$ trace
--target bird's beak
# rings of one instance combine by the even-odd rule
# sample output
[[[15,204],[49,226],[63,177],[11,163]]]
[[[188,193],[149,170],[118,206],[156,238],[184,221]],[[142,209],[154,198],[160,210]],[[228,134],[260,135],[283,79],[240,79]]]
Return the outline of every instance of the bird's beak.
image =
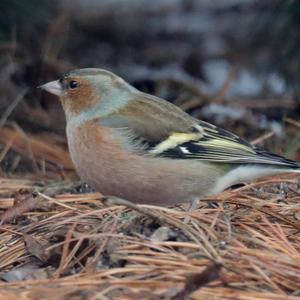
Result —
[[[61,97],[63,94],[63,89],[61,83],[60,84],[59,80],[55,80],[57,81],[52,81],[38,87],[46,91],[59,97]]]

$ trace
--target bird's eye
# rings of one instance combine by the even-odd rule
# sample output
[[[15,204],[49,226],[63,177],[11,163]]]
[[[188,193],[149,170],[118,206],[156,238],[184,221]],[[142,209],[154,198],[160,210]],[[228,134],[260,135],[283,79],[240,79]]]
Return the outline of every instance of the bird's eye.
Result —
[[[70,89],[74,89],[78,87],[79,85],[77,81],[73,80],[69,82],[69,87]]]

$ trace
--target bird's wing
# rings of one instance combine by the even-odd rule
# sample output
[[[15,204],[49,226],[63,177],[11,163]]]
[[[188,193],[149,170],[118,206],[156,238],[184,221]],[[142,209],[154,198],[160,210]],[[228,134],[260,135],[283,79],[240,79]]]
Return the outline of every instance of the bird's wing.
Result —
[[[191,159],[219,163],[232,163],[230,164],[251,163],[274,165],[279,167],[294,168],[300,168],[299,164],[281,157],[256,148],[244,140],[232,133],[205,122],[198,120],[187,114],[172,104],[159,98],[143,93],[139,93],[137,98],[120,111],[102,121],[102,125],[114,128],[129,130],[132,141],[137,147],[141,146],[145,152],[155,156],[161,156],[170,158]]]
[[[183,133],[173,132],[168,138],[153,146],[149,151],[151,153],[156,156],[161,156],[170,158],[193,159],[204,161],[220,163],[243,164],[251,163],[271,165],[292,168],[298,168],[300,167],[298,163],[292,161],[252,146],[252,145],[232,133],[208,123],[201,121],[197,124],[191,133]]]

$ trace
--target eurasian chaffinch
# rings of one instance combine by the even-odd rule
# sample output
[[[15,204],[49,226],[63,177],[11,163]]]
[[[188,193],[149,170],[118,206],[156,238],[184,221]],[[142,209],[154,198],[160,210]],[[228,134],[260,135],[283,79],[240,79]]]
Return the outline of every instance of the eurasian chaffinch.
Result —
[[[47,91],[60,97],[67,119],[67,136],[70,154],[78,173],[83,180],[96,190],[106,195],[114,195],[134,202],[161,205],[170,205],[198,199],[204,196],[217,193],[232,185],[249,181],[262,176],[286,172],[300,172],[300,164],[257,148],[232,133],[192,117],[176,106],[160,98],[141,92],[111,72],[95,68],[87,68],[72,71],[59,80],[50,82],[41,87]]]

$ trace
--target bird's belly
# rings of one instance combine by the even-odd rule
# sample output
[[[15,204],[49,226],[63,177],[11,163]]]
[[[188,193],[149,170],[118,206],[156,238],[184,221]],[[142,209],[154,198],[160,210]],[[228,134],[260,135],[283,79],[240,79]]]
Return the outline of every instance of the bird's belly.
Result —
[[[110,140],[110,135],[96,134],[93,128],[73,128],[67,132],[70,153],[76,169],[82,180],[88,183],[91,187],[105,195],[111,195],[120,197],[138,203],[143,203],[159,205],[169,205],[189,201],[207,194],[209,194],[215,184],[216,171],[208,165],[198,162],[147,157],[125,152],[117,142]]]

